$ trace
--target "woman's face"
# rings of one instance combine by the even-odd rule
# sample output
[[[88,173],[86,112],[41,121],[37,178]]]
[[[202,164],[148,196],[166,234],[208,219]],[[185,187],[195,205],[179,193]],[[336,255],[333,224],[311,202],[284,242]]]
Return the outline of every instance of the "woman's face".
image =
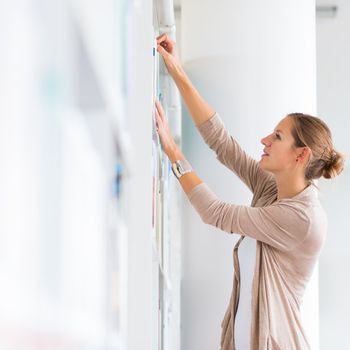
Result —
[[[274,132],[262,139],[261,142],[264,146],[264,152],[259,162],[261,168],[276,174],[283,172],[287,172],[296,168],[298,156],[302,153],[304,147],[300,148],[296,148],[294,145],[294,139],[291,132],[293,125],[293,123],[290,117],[286,117],[279,122],[274,131]]]

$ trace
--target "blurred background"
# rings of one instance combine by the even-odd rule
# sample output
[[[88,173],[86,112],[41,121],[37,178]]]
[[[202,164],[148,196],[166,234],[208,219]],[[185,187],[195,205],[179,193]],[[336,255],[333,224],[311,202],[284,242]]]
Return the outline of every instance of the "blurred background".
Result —
[[[272,130],[283,116],[292,112],[303,112],[320,116],[332,130],[335,148],[349,155],[350,75],[350,3],[344,0],[233,1],[221,0],[84,0],[0,0],[0,348],[4,350],[177,349],[218,349],[220,342],[220,324],[228,303],[232,285],[232,249],[238,238],[204,225],[185,197],[164,156],[154,129],[153,102],[156,97],[162,102],[176,141],[200,176],[224,201],[249,205],[252,196],[229,171],[221,166],[201,139],[176,89],[155,49],[155,38],[165,31],[175,40],[185,69],[199,91],[220,114],[227,127],[249,153],[258,158],[261,151],[260,138]],[[335,180],[319,180],[320,198],[329,218],[328,237],[304,301],[303,318],[314,350],[345,349],[350,313],[348,270],[350,264],[347,198],[350,194],[349,164]]]

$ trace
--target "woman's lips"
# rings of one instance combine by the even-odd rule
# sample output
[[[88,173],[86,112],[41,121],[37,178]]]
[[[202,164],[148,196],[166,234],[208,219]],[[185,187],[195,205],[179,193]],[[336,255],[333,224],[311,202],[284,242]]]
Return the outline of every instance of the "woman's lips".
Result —
[[[263,149],[264,154],[263,152],[262,157],[267,156],[269,156],[269,154],[265,151]]]

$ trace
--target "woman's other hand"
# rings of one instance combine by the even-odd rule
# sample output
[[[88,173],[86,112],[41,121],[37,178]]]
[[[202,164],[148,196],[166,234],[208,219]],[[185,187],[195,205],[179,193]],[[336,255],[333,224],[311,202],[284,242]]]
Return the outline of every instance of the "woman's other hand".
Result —
[[[176,45],[174,41],[167,36],[167,34],[163,34],[158,37],[157,38],[157,50],[159,53],[163,58],[167,68],[170,74],[174,77],[174,75],[177,71],[181,65],[177,54]]]
[[[169,158],[177,148],[177,146],[174,140],[172,135],[163,109],[159,101],[157,99],[155,102],[155,112],[157,132],[160,138],[163,150]]]

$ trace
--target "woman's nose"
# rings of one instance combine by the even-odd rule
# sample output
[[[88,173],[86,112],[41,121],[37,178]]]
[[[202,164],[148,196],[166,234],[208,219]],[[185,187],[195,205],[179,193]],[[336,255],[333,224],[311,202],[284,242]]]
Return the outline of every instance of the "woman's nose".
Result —
[[[270,146],[271,144],[271,142],[269,142],[269,136],[267,136],[261,139],[261,143],[266,146]]]
[[[261,143],[264,145],[266,145],[266,141],[267,137],[265,137],[261,139]]]

